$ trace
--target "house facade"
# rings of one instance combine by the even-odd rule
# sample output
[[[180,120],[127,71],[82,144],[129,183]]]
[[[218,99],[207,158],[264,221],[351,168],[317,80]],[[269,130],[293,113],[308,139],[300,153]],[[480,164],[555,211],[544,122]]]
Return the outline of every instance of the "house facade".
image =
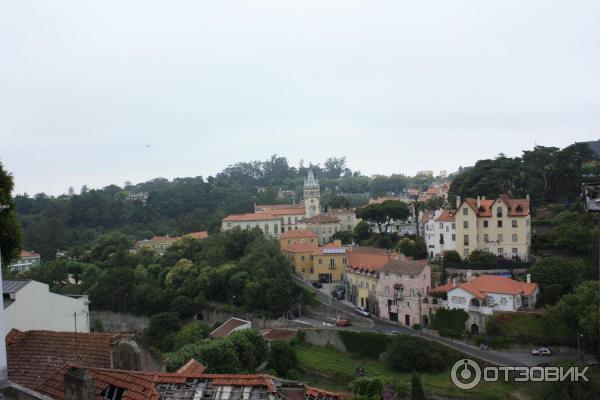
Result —
[[[376,316],[380,316],[379,287],[379,278],[381,270],[391,257],[397,256],[397,253],[392,253],[386,250],[370,247],[350,247],[347,252],[348,257],[346,271],[346,280],[347,288],[346,292],[347,300],[354,304],[363,308]]]
[[[343,281],[345,274],[345,268],[347,264],[347,247],[341,245],[339,240],[321,247],[317,245],[316,240],[309,242],[298,242],[289,244],[283,247],[283,252],[292,263],[295,274],[304,280],[314,282],[329,283]]]
[[[73,332],[90,332],[89,311],[89,301],[87,296],[71,297],[50,292],[47,284],[31,280],[4,280],[2,284],[4,297],[4,319],[6,333],[14,328],[22,331],[33,330],[39,330]]]
[[[388,260],[379,273],[379,317],[406,326],[411,326],[415,324],[420,324],[427,327],[430,302],[427,298],[430,290],[431,280],[431,267],[424,261],[415,261],[400,255]]]
[[[482,275],[463,283],[453,282],[431,290],[433,291],[447,294],[447,299],[445,306],[452,309],[462,309],[470,313],[479,313],[490,315],[496,312],[512,312],[524,309],[533,309],[539,295],[539,288],[537,283],[532,283],[529,274],[526,282],[522,282],[508,278],[494,275]]]
[[[320,214],[309,218],[304,218],[299,221],[299,229],[308,230],[312,231],[317,235],[319,244],[322,245],[330,242],[334,234],[343,230],[341,221],[337,217],[325,214]]]
[[[456,233],[456,250],[462,258],[466,258],[473,250],[479,250],[491,253],[506,259],[528,260],[531,241],[530,206],[529,195],[524,199],[513,199],[501,194],[497,199],[485,199],[485,197],[469,198],[462,199],[457,196],[457,207],[455,215]]]
[[[301,229],[286,231],[280,235],[280,245],[282,249],[287,246],[298,243],[311,243],[317,246],[318,242],[318,238],[316,234],[312,231]]]
[[[40,255],[32,251],[21,250],[19,259],[12,262],[8,265],[8,269],[12,272],[18,272],[16,273],[24,272],[41,265],[41,259]]]
[[[429,258],[434,259],[443,256],[444,252],[447,251],[456,250],[456,231],[455,210],[445,209],[441,209],[436,211],[426,222],[424,230],[425,234],[424,236],[427,248]]]

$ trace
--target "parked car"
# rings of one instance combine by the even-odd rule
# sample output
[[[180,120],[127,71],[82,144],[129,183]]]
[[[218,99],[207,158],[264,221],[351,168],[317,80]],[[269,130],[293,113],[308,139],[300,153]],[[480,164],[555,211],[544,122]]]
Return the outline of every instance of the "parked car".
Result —
[[[542,347],[532,350],[531,354],[535,356],[549,356],[553,353],[552,352],[549,348],[545,347]]]
[[[343,319],[339,319],[336,321],[336,325],[342,327],[352,326],[351,325],[351,321],[349,320]]]
[[[331,292],[332,297],[337,298],[335,299],[341,300],[345,298],[345,290],[341,290],[335,289]]]
[[[481,349],[479,350],[483,350],[485,351],[489,350],[489,346],[485,343],[481,343],[479,347]]]
[[[314,282],[313,281],[312,286],[318,289],[322,288],[323,287],[321,283],[317,281],[318,282]]]
[[[369,315],[368,311],[367,311],[363,308],[358,306],[354,308],[355,312],[360,315],[364,317],[368,317]]]

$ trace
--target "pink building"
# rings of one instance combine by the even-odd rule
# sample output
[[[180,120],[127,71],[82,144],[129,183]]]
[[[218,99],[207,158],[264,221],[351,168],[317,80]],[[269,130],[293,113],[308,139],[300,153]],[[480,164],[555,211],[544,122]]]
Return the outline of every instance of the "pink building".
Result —
[[[434,306],[432,298],[428,298],[429,291],[431,286],[431,269],[426,260],[416,261],[400,255],[389,260],[380,271],[379,300],[380,318],[397,322],[401,325],[410,326],[417,324],[427,327],[429,320],[429,309]]]

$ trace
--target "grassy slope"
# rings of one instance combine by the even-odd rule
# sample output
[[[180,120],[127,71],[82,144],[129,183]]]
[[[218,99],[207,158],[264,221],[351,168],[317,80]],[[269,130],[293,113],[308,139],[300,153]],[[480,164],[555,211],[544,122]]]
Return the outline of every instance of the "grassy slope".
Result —
[[[295,345],[299,361],[299,366],[302,371],[301,379],[312,385],[335,390],[348,391],[347,383],[353,379],[354,370],[358,366],[363,366],[368,377],[378,376],[387,382],[404,387],[407,391],[410,387],[410,374],[397,372],[388,368],[380,361],[355,357],[346,353],[340,352],[332,348],[312,346],[307,344]],[[484,383],[469,391],[460,390],[453,385],[448,371],[443,373],[423,374],[422,379],[426,394],[433,394],[446,396],[458,399],[497,400],[512,399],[511,393],[516,390],[517,386],[513,384],[495,383]]]

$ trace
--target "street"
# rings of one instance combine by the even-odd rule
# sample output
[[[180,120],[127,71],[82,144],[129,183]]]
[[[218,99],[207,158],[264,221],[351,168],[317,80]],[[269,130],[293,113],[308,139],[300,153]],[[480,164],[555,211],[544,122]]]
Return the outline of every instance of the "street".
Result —
[[[312,326],[330,326],[335,327],[335,320],[332,316],[338,313],[344,313],[352,316],[352,326],[344,329],[375,332],[386,334],[390,334],[394,332],[416,336],[436,342],[488,363],[501,366],[536,366],[541,363],[547,363],[560,358],[572,358],[571,355],[563,356],[554,355],[549,357],[539,357],[533,356],[527,352],[488,350],[482,350],[475,346],[467,344],[462,341],[450,339],[433,335],[388,321],[382,320],[372,316],[367,318],[357,315],[354,310],[354,306],[349,302],[337,300],[330,295],[330,285],[324,284],[322,289],[317,289],[308,283],[296,278],[297,282],[313,290],[317,299],[325,306],[331,309],[331,315],[324,315],[299,318],[295,321],[307,323]]]

